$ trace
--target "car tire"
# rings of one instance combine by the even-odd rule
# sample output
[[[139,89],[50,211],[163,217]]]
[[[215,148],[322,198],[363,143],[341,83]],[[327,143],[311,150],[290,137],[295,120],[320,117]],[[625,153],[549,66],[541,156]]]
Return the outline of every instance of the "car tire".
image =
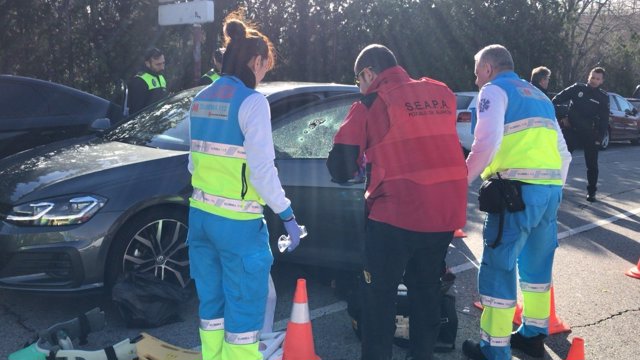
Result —
[[[639,145],[640,143],[640,138],[638,138],[630,140],[630,143],[633,145]]]
[[[188,250],[186,243],[188,227],[188,214],[186,208],[172,207],[159,207],[142,212],[131,219],[118,231],[112,242],[105,271],[105,281],[107,290],[110,290],[117,279],[124,271],[132,271],[151,272],[161,279],[183,287],[190,286]]]
[[[600,150],[605,150],[608,148],[610,141],[610,133],[608,128],[603,137],[600,146]]]

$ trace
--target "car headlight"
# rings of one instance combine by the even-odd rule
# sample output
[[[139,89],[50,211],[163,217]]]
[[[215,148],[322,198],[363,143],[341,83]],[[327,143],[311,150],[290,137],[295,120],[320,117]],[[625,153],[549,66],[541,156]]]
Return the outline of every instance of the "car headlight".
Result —
[[[56,226],[82,224],[87,221],[106,203],[106,199],[96,195],[75,195],[71,196],[61,197],[32,202],[15,206],[7,216],[6,221],[17,225],[30,226]]]

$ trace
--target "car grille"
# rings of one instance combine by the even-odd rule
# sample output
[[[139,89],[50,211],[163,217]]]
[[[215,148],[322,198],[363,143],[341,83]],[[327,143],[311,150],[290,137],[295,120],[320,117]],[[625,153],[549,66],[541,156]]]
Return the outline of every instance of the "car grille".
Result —
[[[73,276],[73,267],[69,254],[63,253],[18,253],[11,257],[5,256],[0,257],[0,269],[2,269],[2,276],[18,276],[29,275],[37,273],[45,273],[48,277],[60,280],[71,280]]]

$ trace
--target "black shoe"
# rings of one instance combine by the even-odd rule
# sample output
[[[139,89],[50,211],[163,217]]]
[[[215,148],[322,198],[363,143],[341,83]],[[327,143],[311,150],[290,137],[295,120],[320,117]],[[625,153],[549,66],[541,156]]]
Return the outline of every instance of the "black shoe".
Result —
[[[542,334],[529,338],[524,337],[517,331],[511,334],[511,348],[519,350],[528,355],[532,357],[538,358],[542,358],[545,354],[544,341],[543,341],[546,336]]]
[[[586,199],[587,201],[592,202],[592,203],[597,201],[595,193],[591,194],[588,194],[588,195]]]
[[[479,343],[472,340],[465,340],[462,345],[462,350],[463,354],[467,356],[469,359],[476,360],[488,360],[482,352]]]

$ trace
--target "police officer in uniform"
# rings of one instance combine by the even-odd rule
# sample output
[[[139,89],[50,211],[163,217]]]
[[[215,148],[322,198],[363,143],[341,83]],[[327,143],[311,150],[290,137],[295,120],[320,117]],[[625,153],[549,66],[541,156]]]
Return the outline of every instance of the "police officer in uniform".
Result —
[[[602,67],[596,67],[590,72],[587,84],[577,83],[565,89],[556,95],[552,100],[554,104],[561,104],[570,101],[568,118],[570,127],[563,130],[567,145],[570,152],[581,146],[584,149],[588,183],[587,190],[587,201],[596,202],[596,197],[598,174],[598,147],[608,134],[609,116],[610,109],[608,93],[600,88],[604,81],[605,71]]]
[[[144,68],[140,71],[129,81],[128,88],[128,101],[129,113],[132,114],[147,106],[167,97],[167,84],[163,74],[165,66],[165,58],[162,52],[156,48],[151,48],[145,53],[144,64]]]
[[[476,83],[480,89],[477,104],[478,118],[472,148],[467,160],[469,185],[479,176],[484,180],[500,178],[520,182],[500,184],[504,187],[519,184],[523,208],[487,214],[483,229],[484,247],[478,278],[478,289],[484,309],[480,320],[481,342],[466,340],[462,348],[465,355],[474,360],[511,360],[511,347],[519,349],[534,357],[544,356],[543,340],[548,333],[552,265],[557,242],[557,212],[562,196],[562,187],[566,178],[571,158],[555,117],[554,108],[549,98],[528,82],[519,78],[514,71],[513,59],[507,49],[500,45],[489,45],[475,55]],[[524,302],[521,327],[512,334],[512,323],[517,303],[517,274],[519,278]],[[497,240],[501,230],[501,240]]]
[[[199,82],[199,85],[208,85],[214,82],[220,78],[220,74],[222,66],[222,61],[224,52],[224,48],[218,48],[214,53],[213,60],[213,65],[215,66],[202,76]]]

